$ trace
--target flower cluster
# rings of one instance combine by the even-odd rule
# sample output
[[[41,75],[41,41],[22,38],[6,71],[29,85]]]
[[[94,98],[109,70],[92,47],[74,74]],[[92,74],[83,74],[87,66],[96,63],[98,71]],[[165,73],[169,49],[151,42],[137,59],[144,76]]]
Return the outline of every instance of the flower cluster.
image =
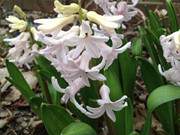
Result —
[[[159,70],[162,75],[169,81],[174,84],[180,86],[180,30],[176,32],[175,32],[170,35],[166,36],[162,35],[160,38],[160,41],[163,49],[165,60],[166,58],[166,61],[170,63],[172,67],[166,71],[163,72],[163,71],[160,65],[159,66]]]
[[[37,53],[46,57],[61,74],[61,75],[68,84],[67,88],[62,88],[54,76],[51,80],[53,85],[56,90],[63,94],[61,101],[63,103],[71,102],[84,114],[91,118],[97,118],[101,116],[106,112],[108,116],[111,120],[115,121],[116,119],[113,111],[118,111],[127,106],[126,99],[128,98],[125,96],[114,102],[111,101],[109,96],[110,90],[107,85],[104,84],[106,77],[99,71],[106,70],[118,56],[118,55],[131,47],[131,42],[127,42],[124,46],[122,41],[124,37],[122,34],[117,34],[116,29],[122,27],[124,22],[129,20],[137,13],[134,7],[137,3],[137,1],[133,1],[133,5],[129,5],[125,2],[114,2],[95,0],[95,3],[99,5],[104,11],[104,15],[99,14],[94,11],[88,11],[76,3],[72,3],[69,5],[63,5],[58,0],[54,0],[54,10],[58,15],[54,18],[38,19],[33,21],[37,27],[37,31],[35,28],[31,28],[29,32],[26,32],[28,26],[24,20],[20,20],[14,17],[10,17],[6,20],[14,24],[10,25],[13,31],[18,29],[21,33],[18,37],[11,39],[4,39],[14,46],[9,52],[9,55],[13,58],[14,62],[21,66],[25,64],[26,65],[32,62]],[[95,108],[88,106],[85,108],[77,102],[76,97],[77,93],[84,87],[90,87],[90,80],[99,81],[103,84],[100,89],[100,93],[101,99],[97,100],[97,104],[101,107]],[[31,45],[29,41],[32,35],[35,40],[42,42],[45,46],[39,49],[36,44]],[[113,44],[109,45],[109,41]]]
[[[116,1],[111,2],[108,0],[94,0],[95,3],[99,5],[99,8],[100,6],[103,10],[105,14],[110,15],[121,15],[123,16],[123,20],[121,20],[122,22],[120,23],[126,22],[130,20],[131,20],[131,18],[135,16],[139,10],[135,7],[137,4],[139,0],[132,0],[132,4],[129,4],[125,1],[115,2]],[[125,25],[122,24],[122,26],[126,27],[125,26]]]
[[[9,51],[7,56],[12,63],[13,61],[17,65],[21,67],[24,65],[30,68],[30,65],[28,64],[31,64],[35,56],[37,56],[38,52],[38,45],[34,43],[32,44],[30,43],[32,38],[34,37],[31,37],[36,35],[36,33],[35,28],[31,28],[30,32],[27,31],[28,25],[27,21],[26,20],[22,20],[14,16],[9,16],[9,17],[5,19],[9,22],[10,22],[9,27],[11,28],[10,32],[18,31],[21,32],[19,35],[13,38],[8,38],[4,39],[4,41],[9,43],[12,47]]]

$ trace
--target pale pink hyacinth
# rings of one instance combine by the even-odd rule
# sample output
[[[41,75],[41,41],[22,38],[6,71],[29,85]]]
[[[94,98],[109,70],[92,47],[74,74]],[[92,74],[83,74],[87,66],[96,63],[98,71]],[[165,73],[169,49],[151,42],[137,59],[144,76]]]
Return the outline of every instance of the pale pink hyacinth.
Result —
[[[114,15],[122,15],[124,17],[123,20],[125,22],[126,22],[132,19],[132,17],[134,17],[137,13],[137,8],[134,7],[137,5],[137,4],[139,0],[133,0],[132,2],[134,3],[131,5],[127,4],[127,2],[123,1],[119,1],[121,2],[117,3],[117,7],[115,6],[111,7],[111,11],[113,14]]]
[[[110,94],[110,90],[108,86],[104,84],[103,84],[100,89],[100,93],[101,99],[97,100],[97,102],[100,106],[100,107],[95,108],[88,106],[87,107],[87,108],[90,113],[91,114],[87,114],[88,117],[93,118],[98,118],[104,114],[106,111],[107,116],[114,122],[116,121],[116,119],[115,115],[113,111],[119,111],[123,109],[123,108],[127,106],[127,100],[126,102],[127,96],[123,96],[123,97],[116,101],[115,102],[111,101],[109,94]]]
[[[162,68],[159,64],[159,68],[158,66],[160,74],[166,78],[166,80],[170,82],[175,85],[180,86],[180,69],[179,69],[175,67],[173,67],[165,71],[164,72]]]
[[[137,14],[138,10],[138,9],[134,7],[138,4],[139,0],[132,0],[132,4],[129,4],[125,1],[115,2],[115,1],[113,2],[109,0],[94,0],[95,3],[101,7],[106,15],[122,15],[123,17],[123,21],[122,19],[120,23],[129,21],[133,17]]]
[[[45,44],[45,47],[38,51],[52,62],[50,63],[61,73],[61,77],[69,84],[66,88],[61,88],[61,82],[58,83],[57,79],[53,76],[51,80],[53,86],[58,92],[63,93],[61,100],[64,103],[71,102],[83,113],[88,116],[93,118],[97,118],[97,114],[85,108],[76,101],[76,96],[82,88],[86,87],[90,87],[90,80],[99,81],[103,84],[106,80],[106,78],[101,72],[102,70],[106,70],[113,62],[118,56],[118,54],[122,53],[132,46],[130,42],[129,42],[123,46],[123,42],[122,41],[124,37],[122,34],[118,34],[114,31],[119,28],[123,19],[123,15],[101,15],[93,11],[86,11],[84,8],[80,14],[79,11],[80,8],[77,4],[63,5],[56,0],[55,3],[55,10],[59,15],[55,18],[40,19],[34,21],[39,24],[38,29],[37,35],[37,39]],[[128,104],[124,103],[126,96],[124,98],[119,100],[116,102],[111,102],[109,98],[109,106],[104,104],[102,108],[108,107],[103,113],[107,112],[109,117],[115,122],[115,119],[112,110],[115,111],[120,110]],[[103,85],[102,89],[106,89],[103,93],[107,93],[107,85],[106,87]],[[112,46],[108,45],[107,43],[110,39],[112,42]],[[93,64],[93,60],[101,61],[97,64]],[[107,98],[102,97],[105,101]]]
[[[95,3],[101,8],[102,8],[105,14],[110,15],[111,14],[110,10],[112,6],[115,6],[116,2],[112,2],[108,0],[94,0]]]
[[[9,39],[9,38],[4,39],[4,41],[9,43],[12,47],[13,46],[9,51],[7,56],[10,61],[15,63],[17,65],[21,67],[24,65],[28,68],[30,68],[30,65],[28,64],[31,64],[35,56],[37,56],[38,52],[38,46],[36,44],[30,45],[30,40],[29,42],[30,34],[27,32],[22,32],[21,34],[14,38]]]
[[[160,38],[161,45],[163,49],[163,53],[165,58],[166,58],[167,62],[170,62],[172,64],[174,63],[174,59],[180,60],[180,31],[179,31],[172,33],[173,34],[167,36],[163,35]]]
[[[169,69],[165,71],[164,72],[162,68],[160,64],[159,66],[159,71],[161,74],[162,75],[169,81],[174,84],[180,86],[180,74],[179,76],[180,70],[180,31],[178,31],[173,33],[172,34],[167,36],[163,35],[160,38],[160,42],[162,46],[163,50],[163,54],[166,60],[166,61],[170,63],[172,67]]]
[[[116,119],[115,115],[113,111],[119,111],[123,109],[123,108],[127,106],[127,100],[126,102],[127,96],[124,96],[118,100],[114,102],[111,101],[109,96],[110,92],[110,89],[105,84],[101,86],[100,91],[100,95],[102,99],[97,100],[98,105],[100,105],[100,107],[95,108],[88,106],[87,105],[87,110],[81,105],[76,101],[75,96],[79,91],[80,89],[84,87],[84,85],[81,78],[76,79],[71,85],[64,89],[59,86],[57,79],[56,80],[53,76],[52,79],[52,83],[55,89],[61,93],[65,93],[64,94],[61,100],[62,100],[63,103],[67,103],[68,99],[69,100],[83,113],[89,117],[94,119],[97,118],[101,117],[105,112],[109,118],[114,122],[116,121]]]

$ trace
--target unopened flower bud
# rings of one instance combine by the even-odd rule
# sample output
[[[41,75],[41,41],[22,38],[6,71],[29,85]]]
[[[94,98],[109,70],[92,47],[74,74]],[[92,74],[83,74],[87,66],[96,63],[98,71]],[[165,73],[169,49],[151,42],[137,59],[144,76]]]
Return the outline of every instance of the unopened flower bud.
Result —
[[[27,17],[25,13],[19,6],[15,5],[13,9],[13,11],[17,13],[21,18],[26,19]]]
[[[87,17],[89,21],[96,23],[107,29],[110,29],[108,28],[113,29],[118,28],[120,27],[120,23],[119,25],[118,21],[122,20],[123,16],[102,16],[93,11],[89,11],[87,14]]]
[[[80,6],[79,5],[75,3],[71,3],[70,5],[65,5],[61,4],[58,0],[55,0],[54,3],[55,8],[54,9],[55,12],[60,13],[64,15],[71,15],[79,12],[80,8]]]

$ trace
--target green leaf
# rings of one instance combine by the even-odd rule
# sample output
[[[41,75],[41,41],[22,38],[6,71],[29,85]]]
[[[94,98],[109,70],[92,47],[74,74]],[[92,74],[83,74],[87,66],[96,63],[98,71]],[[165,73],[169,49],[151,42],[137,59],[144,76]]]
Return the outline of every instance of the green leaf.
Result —
[[[63,130],[61,134],[62,135],[97,135],[93,128],[87,124],[85,123],[79,122],[75,122],[73,123],[72,123],[65,128]]]
[[[153,32],[156,37],[160,37],[164,32],[163,27],[162,29],[161,23],[158,16],[154,13],[151,11],[149,11],[148,16],[149,25],[149,29],[153,31]]]
[[[172,0],[166,0],[167,9],[168,13],[170,26],[171,28],[171,32],[174,32],[178,30],[179,28],[179,27],[176,15],[175,9],[173,5]]]
[[[39,72],[50,81],[51,81],[51,77],[53,76],[56,77],[62,88],[63,86],[63,88],[67,87],[67,83],[62,77],[61,79],[61,74],[55,69],[56,68],[52,66],[50,61],[46,59],[46,58],[42,56],[38,56],[36,59],[36,63],[40,70]]]
[[[157,67],[157,66],[159,63],[158,55],[154,46],[155,45],[151,43],[153,43],[153,39],[151,37],[144,28],[140,27],[140,29],[139,29],[142,34],[141,37],[142,35],[142,40],[143,44],[147,50],[153,62],[153,66],[156,67]]]
[[[132,54],[136,56],[141,56],[142,54],[142,50],[143,52],[142,47],[142,39],[140,38],[136,38],[138,39],[135,39],[132,45]]]
[[[107,80],[106,82],[111,91],[110,90],[110,95],[111,99],[115,101],[116,100],[117,100],[123,96],[123,94],[120,78],[119,79],[120,75],[119,66],[118,60],[115,60],[113,64],[108,68],[109,69],[105,71],[104,74],[106,76]],[[112,129],[111,133],[112,135],[116,134],[120,134],[124,135],[125,130],[124,127],[124,122],[123,124],[124,120],[123,121],[124,117],[124,112],[122,111],[114,113],[116,114],[116,121],[117,122],[113,123],[110,121],[108,121],[108,124]]]
[[[134,119],[133,104],[131,99],[129,97],[128,102],[128,106],[124,108],[124,118],[125,116],[124,120],[125,130],[125,135],[127,134],[131,134],[129,133],[133,132],[133,127]]]
[[[36,73],[38,80],[41,92],[42,92],[42,96],[44,100],[48,103],[52,103],[52,99],[48,90],[47,81],[46,83],[45,78],[44,80],[42,75],[41,77],[41,74],[37,71]]]
[[[153,91],[149,96],[147,102],[147,106],[149,111],[152,112],[159,106],[167,102],[169,102],[180,98],[180,87],[178,87],[171,85],[164,85],[166,86],[162,86]]]
[[[48,83],[48,88],[51,98],[53,104],[55,105],[59,105],[60,103],[60,97],[61,97],[59,92],[55,90],[55,88],[51,85],[53,84]]]
[[[143,135],[149,135],[149,131],[151,127],[151,122],[152,112],[157,108],[162,105],[171,101],[173,101],[179,99],[180,99],[180,87],[178,87],[170,85],[166,85],[159,87],[152,92],[149,96],[147,101],[148,113],[144,128],[142,133],[140,134]],[[170,134],[172,135],[176,134],[174,132],[174,125],[170,124],[169,124],[167,128],[169,128],[165,130]]]
[[[156,88],[164,84],[163,78],[161,76],[153,66],[146,60],[142,58],[140,58],[139,61],[139,63],[141,67],[142,77],[144,81],[146,87],[149,93],[153,91]]]
[[[12,63],[7,60],[6,62],[6,66],[10,76],[11,77],[7,79],[19,90],[26,99],[27,100],[29,101],[31,97],[35,96],[34,92],[32,90],[25,79],[22,74],[16,66]]]
[[[121,74],[120,78],[121,76],[122,87],[124,94],[128,95],[127,96],[132,98],[133,96],[133,91],[136,78],[137,67],[137,63],[136,59],[130,56],[127,51],[123,53],[119,56],[119,62]]]
[[[74,121],[71,115],[69,114],[68,113],[64,108],[59,106],[53,105],[42,104],[41,106],[42,118],[44,124],[46,128],[49,135],[60,135],[61,131],[67,126],[71,123],[74,122]]]
[[[31,107],[36,114],[38,114],[38,115],[41,119],[41,104],[43,103],[43,99],[40,97],[33,97],[29,100],[31,101],[29,102]]]
[[[137,62],[132,56],[131,58],[127,51],[125,52],[119,56],[119,62],[121,74],[121,83],[123,91],[123,93],[129,97],[130,99],[128,101],[128,105],[123,111],[124,119],[122,121],[124,124],[125,135],[130,134],[133,130],[133,108],[132,103],[133,105],[133,94],[134,86],[136,78],[137,66]]]
[[[149,93],[150,93],[155,89],[160,86],[165,84],[165,82],[164,82],[162,77],[161,76],[153,66],[147,61],[143,59],[139,59],[140,61],[141,70],[142,74],[142,77],[144,81],[146,87]],[[156,113],[165,130],[168,129],[169,125],[171,125],[173,122],[173,107],[172,103],[168,103],[163,105],[155,111],[157,112]],[[166,108],[166,113],[164,113],[164,111]]]

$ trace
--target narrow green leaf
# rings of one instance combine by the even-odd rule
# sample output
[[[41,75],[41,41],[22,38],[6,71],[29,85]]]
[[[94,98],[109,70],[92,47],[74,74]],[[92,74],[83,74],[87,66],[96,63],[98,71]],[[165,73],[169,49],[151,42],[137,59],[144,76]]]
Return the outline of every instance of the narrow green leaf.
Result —
[[[142,133],[140,134],[143,135],[149,135],[149,131],[151,127],[151,120],[152,112],[157,108],[162,105],[171,101],[173,101],[179,99],[180,99],[180,87],[178,87],[170,85],[166,85],[159,87],[152,92],[149,96],[147,101],[148,113],[144,128]],[[174,125],[170,124],[169,124],[167,128],[169,128],[165,130],[170,134],[173,135],[175,135],[174,129]]]
[[[124,107],[124,112],[125,120],[124,118],[125,131],[125,135],[127,134],[128,135],[133,132],[133,126],[134,120],[133,105],[132,101],[129,97],[128,101],[128,105],[125,109]]]
[[[142,45],[142,39],[141,38],[137,38],[137,40],[136,38],[132,44],[132,54],[135,56],[141,56],[142,54],[142,50],[143,52],[142,48],[143,50]]]
[[[42,118],[44,124],[46,128],[48,133],[50,134],[48,135],[60,135],[61,131],[67,126],[71,123],[75,121],[73,119],[64,108],[59,106],[53,105],[42,104],[41,106]]]
[[[52,66],[50,61],[46,59],[46,58],[42,56],[38,56],[36,59],[36,63],[40,70],[40,73],[44,76],[50,81],[52,76],[56,77],[62,88],[63,86],[63,88],[67,87],[67,83],[62,77],[61,79],[61,74],[55,69],[56,68]]]
[[[137,67],[137,63],[136,59],[130,56],[127,51],[125,52],[119,56],[119,62],[121,74],[122,87],[124,94],[128,95],[127,96],[132,98],[133,96],[133,91],[136,78]]]
[[[40,97],[33,97],[29,100],[31,101],[29,102],[31,107],[36,114],[41,118],[41,104],[43,103],[43,99]]]
[[[153,66],[147,61],[143,59],[140,59],[140,63],[141,67],[142,77],[144,81],[146,87],[149,93],[150,93],[155,89],[160,86],[165,84],[165,82],[164,82],[162,77],[161,76]],[[156,110],[156,113],[165,130],[169,129],[169,125],[172,125],[173,123],[173,107],[172,103],[168,103],[161,106],[161,107]],[[166,110],[166,113],[164,113],[164,110]]]
[[[176,15],[175,9],[173,5],[172,0],[166,0],[166,4],[168,13],[170,26],[171,30],[171,32],[175,32],[175,31],[179,30],[179,27]]]
[[[153,33],[156,37],[160,37],[164,32],[163,27],[162,29],[161,23],[158,16],[154,13],[151,11],[149,11],[148,16],[149,26],[149,30],[150,28],[153,32]]]
[[[75,122],[73,123],[72,123],[63,129],[62,133],[60,134],[63,135],[97,135],[95,131],[92,127],[85,123],[79,122]]]
[[[157,68],[157,66],[159,63],[158,55],[154,46],[155,45],[151,43],[153,43],[153,39],[151,37],[144,28],[141,27],[140,30],[142,34],[143,32],[142,39],[142,40],[144,44],[143,44],[147,50],[152,60],[153,64],[153,66]]]
[[[167,102],[169,102],[180,98],[180,87],[178,87],[171,85],[164,85],[166,86],[162,86],[153,91],[149,96],[147,101],[147,105],[148,109],[150,112],[154,111],[157,107]]]
[[[120,74],[119,69],[119,65],[118,60],[115,60],[114,62],[109,69],[104,72],[105,76],[107,77],[107,81],[106,82],[111,91],[110,90],[110,95],[111,99],[115,101],[116,100],[117,100],[123,96],[123,94],[120,78],[119,79]],[[110,121],[108,121],[108,122],[111,127],[111,133],[112,135],[116,134],[120,134],[125,135],[124,121],[124,110],[123,110],[119,112],[116,112],[116,121],[117,122],[113,123]]]
[[[24,77],[17,67],[12,63],[7,60],[6,62],[6,66],[9,73],[10,77],[8,80],[19,90],[26,99],[27,100],[29,101],[31,97],[35,96],[34,92],[32,90],[28,84]]]
[[[48,90],[50,94],[52,102],[54,105],[59,105],[60,103],[60,97],[61,97],[59,92],[55,90],[53,86],[51,85],[53,84],[48,83]]]
[[[157,71],[147,60],[143,59],[139,59],[139,63],[141,67],[142,77],[144,81],[146,87],[149,93],[153,91],[156,88],[164,84],[163,78],[161,76]]]

